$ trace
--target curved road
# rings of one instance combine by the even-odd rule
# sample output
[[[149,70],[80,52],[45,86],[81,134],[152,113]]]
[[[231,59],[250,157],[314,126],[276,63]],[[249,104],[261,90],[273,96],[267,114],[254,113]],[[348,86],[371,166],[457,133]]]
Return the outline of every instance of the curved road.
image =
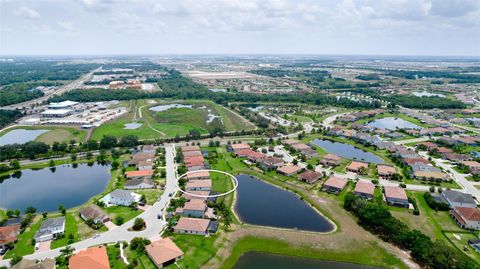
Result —
[[[173,144],[165,146],[166,152],[166,183],[165,190],[160,199],[149,208],[137,216],[145,220],[147,228],[145,230],[136,232],[127,230],[134,224],[134,218],[120,226],[101,234],[95,238],[91,238],[69,245],[77,251],[85,249],[92,246],[123,241],[129,241],[135,237],[155,238],[166,227],[167,223],[164,218],[158,219],[157,215],[163,213],[172,198],[168,195],[177,191],[176,186],[176,166],[174,162],[175,154],[175,145]],[[59,255],[61,248],[51,250],[32,254],[24,256],[24,258],[33,260],[37,259],[41,260],[47,258],[53,258]],[[0,266],[9,266],[9,260],[0,260]]]

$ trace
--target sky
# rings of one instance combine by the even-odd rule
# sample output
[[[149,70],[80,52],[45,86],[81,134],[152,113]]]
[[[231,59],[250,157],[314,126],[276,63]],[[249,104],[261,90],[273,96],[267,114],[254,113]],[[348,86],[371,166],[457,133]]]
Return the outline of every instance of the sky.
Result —
[[[0,0],[0,55],[108,55],[131,54],[135,55],[168,54],[323,54],[480,56],[480,0],[176,0]]]

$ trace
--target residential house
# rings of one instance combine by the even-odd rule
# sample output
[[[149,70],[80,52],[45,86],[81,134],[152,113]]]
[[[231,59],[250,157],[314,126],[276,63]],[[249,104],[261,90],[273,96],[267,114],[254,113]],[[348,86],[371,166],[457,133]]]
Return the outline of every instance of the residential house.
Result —
[[[408,198],[404,189],[400,187],[390,186],[386,186],[384,187],[385,193],[385,197],[388,204],[396,206],[407,207],[409,206],[409,203]]]
[[[185,217],[181,217],[173,228],[175,233],[187,234],[206,235],[209,233],[210,220],[208,219],[192,218]]]
[[[92,204],[79,210],[79,215],[83,220],[88,221],[86,220],[91,220],[95,223],[105,223],[111,220],[111,219],[101,208],[96,205]]]
[[[200,147],[198,146],[193,145],[191,146],[185,146],[181,147],[182,153],[185,153],[191,151],[200,151]]]
[[[377,172],[379,177],[383,179],[390,179],[395,173],[396,175],[396,169],[392,166],[387,165],[383,165],[379,164],[381,165],[377,165]]]
[[[142,178],[144,179],[137,179],[127,180],[124,185],[124,189],[129,189],[127,190],[134,189],[151,189],[155,187],[154,182],[150,179]]]
[[[151,159],[147,159],[149,160],[143,160],[138,162],[137,166],[137,170],[152,170],[153,168],[153,160]]]
[[[141,148],[142,152],[145,153],[155,154],[156,151],[156,147],[153,145],[143,145]]]
[[[190,180],[186,183],[186,187],[185,187],[187,191],[210,191],[212,187],[212,183],[211,179],[204,179],[200,180]]]
[[[477,205],[472,195],[467,193],[463,193],[458,191],[450,190],[444,190],[442,193],[443,198],[447,201],[451,208],[458,207],[464,207],[475,208],[478,206]]]
[[[193,199],[187,202],[186,202],[182,208],[177,208],[176,213],[185,216],[191,217],[202,218],[204,215],[207,209],[207,205],[204,200],[197,199]]]
[[[341,157],[338,156],[334,154],[325,154],[320,162],[321,164],[331,166],[335,166],[339,165],[341,161]]]
[[[298,179],[302,181],[307,183],[312,184],[319,180],[322,176],[322,174],[321,173],[309,170],[306,170],[298,176]]]
[[[243,143],[240,143],[236,144],[229,144],[227,147],[228,151],[233,152],[237,150],[246,149],[250,149],[250,145]]]
[[[193,157],[201,156],[203,155],[201,151],[197,150],[199,151],[195,150],[197,151],[191,151],[183,152],[183,154],[184,158]]]
[[[347,171],[356,173],[360,173],[365,170],[368,169],[368,163],[361,162],[357,161],[352,161],[350,165],[347,167]]]
[[[136,171],[129,171],[125,172],[125,177],[128,179],[142,179],[146,178],[147,179],[151,179],[154,173],[154,171],[152,170],[140,170]]]
[[[453,163],[457,163],[470,160],[472,159],[471,156],[470,156],[466,154],[450,153],[446,153],[442,155],[444,158],[452,162]]]
[[[69,260],[69,269],[109,269],[110,267],[106,247],[107,246],[97,246],[91,247],[85,250],[83,250],[71,256]]]
[[[209,199],[208,196],[210,195],[210,191],[189,191],[187,195],[187,193],[182,193],[181,197],[185,198],[188,201],[193,199],[197,199],[205,201]]]
[[[141,195],[135,193],[127,190],[116,189],[102,198],[101,201],[105,203],[106,206],[110,206],[114,205],[121,206],[129,206],[134,203],[138,203],[140,201]]]
[[[375,185],[372,182],[368,181],[361,180],[357,182],[354,190],[354,194],[362,198],[370,200],[373,199],[375,189]]]
[[[167,237],[153,242],[145,247],[145,251],[157,268],[162,268],[175,263],[183,258],[184,253],[171,239]]]
[[[283,175],[290,176],[295,174],[304,169],[296,165],[294,165],[288,164],[281,167],[277,168],[277,172]]]
[[[210,179],[210,175],[208,171],[197,171],[189,173],[184,177],[188,180],[208,179]]]
[[[8,245],[17,241],[17,237],[20,232],[21,225],[19,224],[13,224],[15,225],[4,226],[0,227],[0,248],[2,248]]]
[[[462,207],[454,207],[450,212],[451,215],[458,225],[462,228],[472,230],[480,230],[480,209],[478,208]]]
[[[302,149],[301,148],[300,153],[303,155],[308,158],[314,158],[318,156],[318,152],[315,150],[309,147],[307,148]]]
[[[333,176],[330,176],[324,184],[323,183],[322,189],[323,191],[336,194],[340,193],[345,187],[349,181],[346,179]]]
[[[469,169],[470,173],[475,174],[480,174],[480,163],[476,161],[464,161],[459,163],[465,166]]]
[[[276,157],[270,156],[266,156],[257,162],[262,169],[265,170],[273,170],[284,165],[284,161],[281,159]]]
[[[65,229],[65,217],[63,216],[61,217],[47,219],[42,222],[38,231],[35,235],[34,238],[36,242],[41,242],[51,240],[64,233]]]
[[[10,268],[15,269],[55,269],[56,267],[55,260],[47,258],[42,261],[36,260],[31,260],[24,258],[19,262]]]
[[[448,180],[449,176],[446,173],[434,171],[414,171],[413,174],[414,178],[418,179],[419,180],[440,180],[445,181],[443,180]]]

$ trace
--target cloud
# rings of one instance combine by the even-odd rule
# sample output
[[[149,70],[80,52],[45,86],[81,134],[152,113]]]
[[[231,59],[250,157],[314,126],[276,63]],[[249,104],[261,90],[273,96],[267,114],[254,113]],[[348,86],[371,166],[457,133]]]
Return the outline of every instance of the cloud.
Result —
[[[22,6],[14,10],[14,14],[19,17],[21,17],[29,19],[38,19],[40,18],[40,14],[35,10],[27,7],[26,6]]]
[[[65,21],[57,20],[56,23],[57,26],[61,29],[65,31],[70,32],[74,31],[73,23],[69,21]]]
[[[432,4],[432,8],[431,11],[432,15],[442,16],[443,17],[459,17],[467,15],[468,13],[476,11],[480,9],[480,1],[476,0],[431,0]]]

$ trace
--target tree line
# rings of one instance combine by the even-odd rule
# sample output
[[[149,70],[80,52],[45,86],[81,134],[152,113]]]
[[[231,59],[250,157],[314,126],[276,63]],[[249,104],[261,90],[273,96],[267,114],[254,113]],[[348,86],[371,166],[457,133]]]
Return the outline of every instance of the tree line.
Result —
[[[420,231],[416,230],[412,230],[405,224],[396,218],[392,216],[387,207],[383,205],[368,201],[358,197],[351,192],[345,196],[344,208],[354,214],[358,219],[360,225],[372,233],[376,234],[382,239],[410,252],[411,257],[422,266],[426,268],[440,268],[445,269],[450,268],[454,268],[458,269],[463,268],[479,268],[479,266],[467,257],[451,247],[448,246],[442,242],[434,241]]]

